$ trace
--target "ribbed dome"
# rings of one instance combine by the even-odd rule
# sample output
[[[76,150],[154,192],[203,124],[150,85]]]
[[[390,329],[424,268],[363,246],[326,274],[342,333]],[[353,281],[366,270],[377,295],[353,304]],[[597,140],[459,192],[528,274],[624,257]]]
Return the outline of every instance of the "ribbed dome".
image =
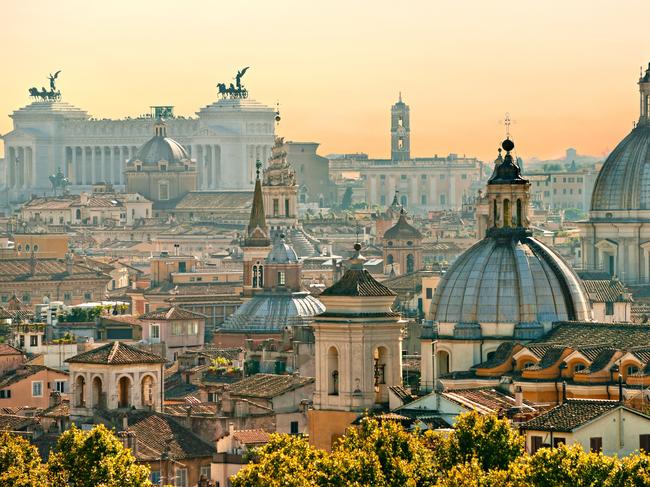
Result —
[[[286,293],[269,293],[257,293],[253,298],[246,302],[224,321],[220,328],[225,331],[233,331],[267,333],[281,332],[286,326],[309,325],[313,320],[314,316],[325,312],[325,306],[317,299],[306,292]]]
[[[144,144],[138,151],[132,161],[139,160],[146,164],[156,164],[163,160],[172,163],[178,163],[191,158],[184,147],[174,139],[157,135]]]
[[[414,239],[422,239],[422,234],[406,220],[405,213],[403,209],[396,224],[384,233],[384,239],[388,240],[391,239],[401,240]]]
[[[633,129],[629,135],[625,137],[611,153],[601,169],[597,178],[592,195],[591,206],[591,211],[629,210],[650,209],[650,150],[650,124],[644,123]]]
[[[282,264],[291,263],[298,263],[298,257],[296,253],[292,247],[286,243],[283,235],[281,239],[276,242],[266,258],[266,262],[273,263],[278,263]]]
[[[485,238],[463,253],[444,276],[436,290],[431,309],[431,315],[435,321],[460,324],[477,323],[502,323],[531,324],[564,320],[590,320],[589,302],[580,280],[558,254],[533,238],[524,236],[520,238]]]

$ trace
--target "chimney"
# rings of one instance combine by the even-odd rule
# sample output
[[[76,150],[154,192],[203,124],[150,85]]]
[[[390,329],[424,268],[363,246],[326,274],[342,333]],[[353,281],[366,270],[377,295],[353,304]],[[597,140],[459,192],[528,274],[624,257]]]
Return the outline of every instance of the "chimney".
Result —
[[[57,391],[53,391],[50,393],[49,400],[49,407],[51,408],[56,406],[60,404],[61,402],[61,394]]]
[[[233,422],[230,422],[229,425],[229,434],[231,437],[231,439],[233,435],[235,430],[235,427]]]
[[[562,386],[562,400],[561,404],[563,404],[566,402],[567,398],[567,386],[566,381],[563,381]]]
[[[619,398],[619,402],[623,403],[624,402],[623,387],[622,378],[621,374],[619,374],[618,379]]]
[[[128,421],[128,415],[126,414],[125,413],[122,417],[122,427],[123,431],[127,431],[129,426]]]
[[[516,386],[515,391],[515,406],[520,407],[523,405],[523,392],[521,387],[520,386]]]
[[[74,258],[72,253],[67,253],[65,254],[66,268],[66,272],[69,276],[73,274],[73,268]]]

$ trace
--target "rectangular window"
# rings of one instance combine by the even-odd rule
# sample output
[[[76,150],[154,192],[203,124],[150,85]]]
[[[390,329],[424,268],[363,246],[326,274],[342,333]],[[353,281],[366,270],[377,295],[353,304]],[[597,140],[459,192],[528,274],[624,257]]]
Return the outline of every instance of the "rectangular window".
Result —
[[[279,271],[278,274],[278,285],[283,286],[285,285],[285,272]]]
[[[87,301],[91,301],[93,297],[92,294],[92,292],[84,292],[84,300]]]
[[[557,447],[561,444],[565,444],[566,442],[565,438],[563,437],[555,437],[553,440],[553,447]]]
[[[176,470],[175,486],[178,487],[188,487],[187,478],[187,468],[180,468]]]
[[[298,421],[291,421],[290,426],[290,434],[296,435],[294,434],[299,434],[299,425]]]
[[[4,390],[0,390],[0,399],[9,398],[11,398],[11,391],[10,389],[6,389]]]
[[[602,451],[602,437],[593,437],[591,438],[590,439],[590,451],[593,452],[597,453]]]
[[[610,316],[614,315],[614,303],[612,302],[606,302],[605,305],[605,315]]]
[[[466,180],[467,178],[467,174],[462,174],[461,176],[461,180]]]
[[[64,380],[56,380],[55,383],[55,391],[61,393],[65,393],[65,387],[66,381]]]
[[[166,182],[160,182],[159,185],[159,199],[162,200],[168,200],[169,198],[169,184]]]
[[[2,303],[7,303],[8,301],[8,295],[2,295],[1,298]]]
[[[181,323],[172,323],[171,330],[171,334],[174,336],[178,336],[183,334],[183,324]]]
[[[273,198],[273,216],[277,217],[278,215],[279,217],[279,201],[276,197],[274,200]]]
[[[152,324],[151,326],[150,324],[150,338],[154,340],[159,340],[160,338],[160,325],[156,324]]]
[[[533,454],[542,447],[542,444],[543,440],[541,436],[531,436],[531,449],[530,454]]]
[[[433,291],[433,289],[431,288],[426,288],[426,299],[432,299]]]
[[[445,179],[445,175],[444,174],[440,174],[439,178],[440,180],[444,180]]]
[[[214,403],[218,402],[218,394],[214,392],[208,392],[207,397],[207,401],[210,402],[214,402]]]
[[[204,465],[200,467],[200,475],[206,480],[210,480],[211,478],[211,466],[209,465]]]
[[[380,180],[384,180],[386,179],[386,175],[380,175]]]
[[[583,182],[583,178],[582,177],[578,177],[577,180],[577,182],[581,183]]]
[[[160,477],[161,479],[160,471],[156,470],[152,470],[150,473],[150,480],[152,484],[156,486],[160,484]]]
[[[197,322],[193,322],[188,324],[188,335],[198,335],[198,324]]]
[[[639,448],[645,452],[647,453],[650,452],[650,434],[642,434],[640,435],[639,436]]]
[[[421,203],[422,205],[426,205],[427,203],[427,195],[421,195]]]
[[[408,177],[404,174],[402,174],[401,177],[402,180],[406,180],[407,178]]]
[[[43,382],[41,381],[32,381],[32,397],[42,397],[43,393]]]
[[[426,180],[427,179],[427,175],[426,174],[422,174],[421,177],[422,180]]]
[[[386,197],[385,195],[381,195],[380,198],[380,203],[381,205],[385,205],[386,203]]]
[[[37,347],[38,345],[38,335],[30,335],[30,347]]]
[[[290,202],[288,198],[286,198],[285,201],[285,216],[290,216]]]

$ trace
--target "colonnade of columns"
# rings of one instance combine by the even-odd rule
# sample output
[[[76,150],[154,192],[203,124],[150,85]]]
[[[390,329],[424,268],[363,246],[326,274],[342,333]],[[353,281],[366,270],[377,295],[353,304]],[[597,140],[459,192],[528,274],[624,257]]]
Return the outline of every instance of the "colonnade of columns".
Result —
[[[190,157],[196,161],[198,180],[197,189],[215,189],[219,187],[222,178],[221,163],[221,146],[212,144],[193,144],[187,148],[190,153]]]
[[[134,146],[65,146],[64,151],[64,159],[66,163],[62,169],[65,175],[73,185],[89,185],[99,182],[110,182],[114,184],[125,184],[124,172],[127,160],[135,156],[138,148]]]
[[[26,146],[13,146],[7,148],[7,153],[6,176],[5,180],[8,188],[17,189],[28,188],[34,186],[34,151],[32,147]]]

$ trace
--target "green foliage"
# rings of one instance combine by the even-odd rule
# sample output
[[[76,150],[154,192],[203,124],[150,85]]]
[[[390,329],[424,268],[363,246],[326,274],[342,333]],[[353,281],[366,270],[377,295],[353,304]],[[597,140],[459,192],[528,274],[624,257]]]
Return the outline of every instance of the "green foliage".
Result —
[[[430,448],[435,452],[439,464],[446,470],[451,469],[454,465],[466,463],[475,458],[484,470],[499,469],[506,469],[510,463],[519,457],[524,453],[524,443],[525,439],[514,430],[507,419],[500,419],[495,416],[480,415],[473,411],[459,416],[452,434],[444,436],[434,432],[427,432],[424,436]]]
[[[481,416],[476,413],[468,413],[459,417],[454,430],[447,435],[429,432],[423,434],[406,432],[397,422],[378,422],[373,419],[364,419],[358,427],[352,428],[335,444],[331,453],[314,449],[305,438],[285,435],[273,435],[270,443],[258,450],[256,461],[239,472],[232,482],[234,487],[270,486],[353,487],[371,486],[446,487],[585,487],[589,486],[620,487],[650,486],[650,456],[638,453],[621,459],[596,453],[585,453],[580,446],[561,446],[552,449],[542,448],[534,456],[524,453],[523,438],[511,428],[509,422],[492,416]]]
[[[401,425],[393,421],[379,423],[376,419],[365,418],[358,428],[351,428],[347,433],[335,446],[330,460],[335,468],[331,468],[331,485],[416,486],[435,485],[437,478],[433,455],[417,435],[405,431]]]
[[[232,483],[232,487],[255,487],[259,486],[276,487],[296,487],[325,485],[320,479],[325,475],[318,467],[322,467],[326,457],[326,453],[312,447],[306,439],[296,436],[274,434],[266,445],[260,448],[258,453],[261,462],[250,464],[239,472],[234,478]]]
[[[45,470],[42,464],[40,456],[37,449],[26,440],[21,437],[5,432],[0,435],[0,487],[38,487],[45,484]]]
[[[59,322],[94,322],[101,314],[102,310],[102,306],[98,306],[90,308],[83,308],[77,307],[69,309],[67,312],[59,316],[58,319]]]
[[[125,447],[114,434],[103,425],[99,425],[87,433],[74,427],[62,434],[58,441],[56,451],[51,453],[48,463],[49,476],[52,487],[93,487],[97,486],[110,487],[139,487],[150,486],[148,467],[137,465],[131,451]]]

